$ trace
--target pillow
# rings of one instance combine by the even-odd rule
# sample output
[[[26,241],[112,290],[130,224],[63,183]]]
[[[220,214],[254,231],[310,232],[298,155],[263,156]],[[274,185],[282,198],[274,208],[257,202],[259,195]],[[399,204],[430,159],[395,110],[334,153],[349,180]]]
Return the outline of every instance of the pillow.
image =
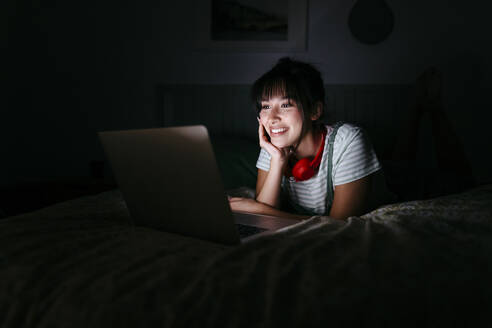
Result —
[[[211,141],[214,151],[217,163],[225,190],[233,189],[241,187],[247,187],[255,189],[256,185],[257,173],[256,163],[259,153],[260,148],[257,142],[249,139],[234,137],[223,137],[211,136]]]

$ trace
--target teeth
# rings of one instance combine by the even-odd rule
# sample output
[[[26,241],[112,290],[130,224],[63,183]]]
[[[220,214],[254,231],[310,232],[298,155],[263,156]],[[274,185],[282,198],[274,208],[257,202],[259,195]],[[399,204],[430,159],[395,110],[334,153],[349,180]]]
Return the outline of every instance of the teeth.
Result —
[[[271,130],[273,134],[274,133],[278,133],[286,131],[286,128],[281,128],[277,129],[273,129]]]

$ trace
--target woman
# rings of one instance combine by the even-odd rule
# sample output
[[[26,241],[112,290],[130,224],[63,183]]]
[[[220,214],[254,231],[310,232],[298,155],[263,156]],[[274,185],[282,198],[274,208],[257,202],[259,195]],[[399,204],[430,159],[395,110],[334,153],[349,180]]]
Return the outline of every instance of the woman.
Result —
[[[322,119],[325,108],[325,98],[323,81],[320,72],[309,64],[283,57],[273,68],[262,76],[254,83],[251,94],[257,109],[259,142],[261,149],[257,163],[258,173],[255,199],[239,198],[234,197],[229,199],[232,210],[295,218],[307,218],[313,215],[327,215],[339,219],[344,219],[350,216],[363,214],[366,210],[367,197],[370,189],[372,174],[382,168],[370,143],[362,130],[354,125],[338,123],[332,126],[323,124]]]

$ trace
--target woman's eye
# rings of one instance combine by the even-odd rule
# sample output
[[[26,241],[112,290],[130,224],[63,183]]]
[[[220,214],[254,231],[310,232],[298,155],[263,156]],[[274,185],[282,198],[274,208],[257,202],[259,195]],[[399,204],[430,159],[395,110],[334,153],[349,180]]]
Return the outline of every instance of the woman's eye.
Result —
[[[288,108],[292,107],[292,104],[288,103],[284,103],[286,104],[282,104],[281,107],[284,108]]]
[[[261,109],[263,110],[264,109],[268,109],[271,107],[268,105],[262,105]]]

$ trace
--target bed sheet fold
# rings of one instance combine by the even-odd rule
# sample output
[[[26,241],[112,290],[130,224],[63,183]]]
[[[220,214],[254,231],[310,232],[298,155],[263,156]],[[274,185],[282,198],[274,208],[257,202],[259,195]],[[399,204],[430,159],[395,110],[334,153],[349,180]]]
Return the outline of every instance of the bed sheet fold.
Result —
[[[66,202],[39,211],[0,220],[0,327],[196,327],[314,327],[334,324],[350,326],[357,325],[440,326],[481,324],[492,306],[492,284],[489,279],[492,266],[492,186],[485,186],[465,193],[429,200],[387,205],[363,216],[339,221],[326,217],[315,217],[294,226],[236,247],[229,247],[146,228],[133,226],[120,193],[114,191]]]

